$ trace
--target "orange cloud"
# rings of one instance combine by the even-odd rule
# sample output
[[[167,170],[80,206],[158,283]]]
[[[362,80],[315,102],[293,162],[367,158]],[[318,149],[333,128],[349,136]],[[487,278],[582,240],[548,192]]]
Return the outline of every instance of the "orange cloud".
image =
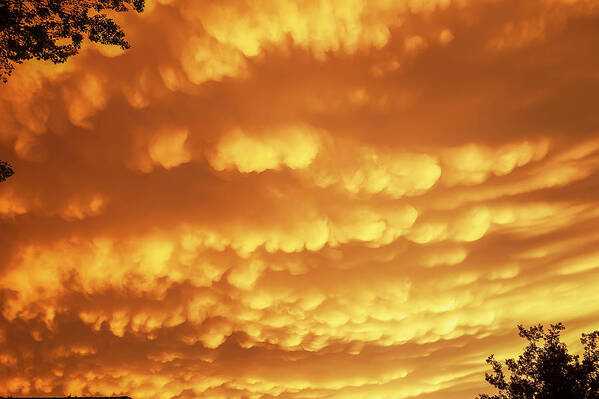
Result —
[[[599,269],[597,243],[599,153],[595,40],[599,10],[589,1],[476,2],[472,1],[218,1],[161,0],[149,2],[146,13],[119,16],[133,48],[124,52],[91,45],[63,66],[34,61],[22,64],[0,92],[0,159],[12,162],[17,173],[0,186],[0,394],[7,396],[122,394],[148,399],[239,398],[464,398],[484,391],[484,359],[492,352],[503,358],[520,350],[515,324],[566,322],[572,343],[580,332],[597,329]]]

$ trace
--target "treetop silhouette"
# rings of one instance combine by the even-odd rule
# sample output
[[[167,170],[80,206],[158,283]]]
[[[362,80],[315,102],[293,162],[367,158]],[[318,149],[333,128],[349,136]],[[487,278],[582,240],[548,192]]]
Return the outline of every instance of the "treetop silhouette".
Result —
[[[111,18],[106,15],[106,11],[124,12],[131,10],[142,13],[146,0],[1,0],[0,5],[0,77],[5,83],[16,65],[30,59],[48,60],[54,63],[62,63],[78,52],[85,37],[93,42],[109,45],[117,45],[124,49],[130,47],[121,28]]]
[[[0,160],[0,183],[6,180],[11,176],[15,173],[14,172],[10,163],[3,161]]]
[[[599,331],[583,334],[580,340],[584,348],[582,356],[569,354],[566,344],[560,341],[560,333],[565,328],[562,323],[552,324],[548,330],[541,325],[525,328],[519,325],[519,336],[525,339],[529,342],[524,351],[517,359],[507,359],[505,363],[507,374],[504,372],[503,365],[491,355],[486,361],[493,368],[492,372],[485,374],[485,380],[500,391],[494,395],[480,394],[476,399],[599,399]]]

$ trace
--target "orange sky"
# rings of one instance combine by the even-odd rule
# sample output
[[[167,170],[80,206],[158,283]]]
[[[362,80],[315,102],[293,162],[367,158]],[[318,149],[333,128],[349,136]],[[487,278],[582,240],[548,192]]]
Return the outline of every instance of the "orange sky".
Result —
[[[522,347],[515,325],[564,321],[566,342],[574,343],[581,332],[599,328],[599,51],[599,3],[594,0],[153,0],[145,13],[119,16],[132,46],[127,52],[90,45],[65,65],[30,62],[18,66],[9,83],[0,87],[0,159],[12,162],[17,173],[0,187],[0,394],[130,394],[137,399],[246,398],[383,398],[462,399],[486,390],[484,359],[490,354],[513,355]]]

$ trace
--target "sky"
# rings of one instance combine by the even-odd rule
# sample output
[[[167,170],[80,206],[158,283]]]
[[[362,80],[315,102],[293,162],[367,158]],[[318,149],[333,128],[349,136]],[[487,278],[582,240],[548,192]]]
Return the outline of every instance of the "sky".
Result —
[[[564,338],[574,352],[579,334],[599,328],[599,56],[599,2],[591,0],[151,0],[143,14],[128,13],[117,16],[132,47],[127,51],[87,43],[79,54],[60,66],[32,60],[18,66],[7,84],[0,86],[0,159],[13,163],[16,174],[0,186],[0,392],[4,395],[126,394],[138,399],[248,398],[460,399],[491,391],[484,380],[485,359],[493,352],[499,359],[518,354],[524,345],[515,326],[564,322]]]

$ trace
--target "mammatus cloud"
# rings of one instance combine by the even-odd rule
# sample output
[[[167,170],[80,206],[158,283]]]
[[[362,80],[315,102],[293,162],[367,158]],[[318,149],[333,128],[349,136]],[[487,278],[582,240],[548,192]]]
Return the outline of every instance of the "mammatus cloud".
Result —
[[[257,172],[262,172],[266,170],[275,170],[283,166],[293,169],[303,169],[310,165],[318,152],[319,143],[317,134],[311,132],[309,128],[291,126],[279,128],[270,133],[256,137],[252,137],[238,129],[226,135],[217,145],[216,154],[212,157],[211,164],[216,170],[235,169],[242,173]]]
[[[121,16],[133,49],[123,52],[92,46],[61,67],[35,62],[22,64],[0,92],[0,159],[12,161],[19,174],[0,185],[0,390],[6,395],[121,393],[140,398],[465,398],[484,391],[484,359],[491,353],[506,357],[519,349],[515,325],[564,321],[568,340],[574,342],[580,332],[598,328],[597,182],[599,159],[595,41],[599,11],[593,1],[343,1],[194,2],[183,0],[151,1],[145,14]]]

